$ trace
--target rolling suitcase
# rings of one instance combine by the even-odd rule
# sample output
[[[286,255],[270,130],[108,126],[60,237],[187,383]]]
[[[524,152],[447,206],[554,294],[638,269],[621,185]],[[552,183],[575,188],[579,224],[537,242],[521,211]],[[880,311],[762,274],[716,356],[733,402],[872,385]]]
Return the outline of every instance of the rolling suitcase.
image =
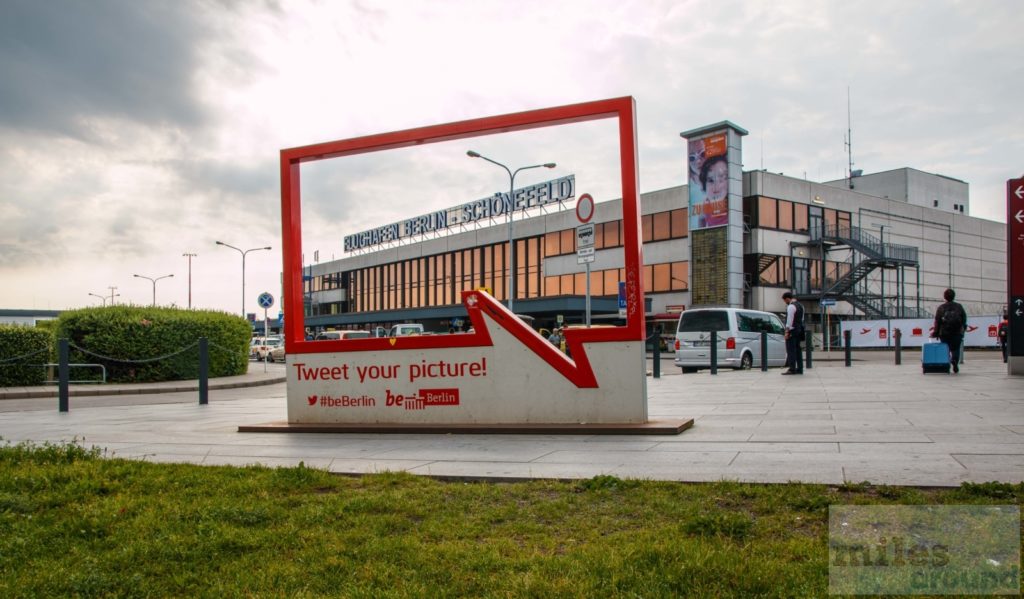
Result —
[[[949,373],[951,365],[950,361],[949,346],[945,343],[939,341],[934,343],[925,343],[922,348],[922,368],[924,373]]]

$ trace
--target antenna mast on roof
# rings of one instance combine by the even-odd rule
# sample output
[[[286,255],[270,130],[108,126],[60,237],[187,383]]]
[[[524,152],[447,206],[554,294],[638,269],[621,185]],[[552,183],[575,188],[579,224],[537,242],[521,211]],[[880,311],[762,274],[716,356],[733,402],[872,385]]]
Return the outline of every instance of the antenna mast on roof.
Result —
[[[844,141],[844,147],[848,155],[848,165],[847,178],[849,190],[854,188],[852,179],[853,177],[852,139],[851,111],[850,104],[850,89],[848,85],[847,91],[848,109],[848,129]]]

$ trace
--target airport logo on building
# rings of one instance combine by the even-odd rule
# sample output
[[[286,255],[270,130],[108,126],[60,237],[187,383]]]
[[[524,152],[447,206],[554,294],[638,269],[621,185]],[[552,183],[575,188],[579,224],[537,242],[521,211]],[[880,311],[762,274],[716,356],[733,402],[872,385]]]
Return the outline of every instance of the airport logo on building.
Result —
[[[344,248],[346,252],[362,249],[415,236],[444,230],[456,226],[508,214],[517,211],[523,211],[553,204],[560,204],[575,197],[575,178],[573,174],[561,178],[518,189],[511,193],[496,193],[492,196],[405,220],[344,237]]]

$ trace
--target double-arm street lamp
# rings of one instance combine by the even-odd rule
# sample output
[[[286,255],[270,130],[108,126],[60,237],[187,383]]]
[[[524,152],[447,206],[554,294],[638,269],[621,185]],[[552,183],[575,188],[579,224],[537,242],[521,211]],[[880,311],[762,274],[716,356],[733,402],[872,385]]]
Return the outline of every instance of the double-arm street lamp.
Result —
[[[223,246],[238,251],[242,257],[242,310],[241,314],[244,319],[246,315],[245,310],[245,259],[247,254],[252,251],[269,250],[273,249],[270,246],[254,248],[243,250],[234,246],[219,241],[215,241],[216,245]]]
[[[108,298],[106,296],[93,293],[89,292],[88,295],[91,296],[101,299],[103,307],[104,306],[105,307]],[[113,297],[111,297],[111,300],[113,300]],[[119,295],[121,294],[116,294]]]
[[[515,210],[514,203],[515,178],[518,173],[524,170],[539,168],[556,168],[556,163],[545,163],[521,167],[513,171],[507,166],[469,149],[466,154],[472,158],[479,158],[503,168],[510,176],[509,208],[506,213],[507,219],[507,232],[509,248],[509,264],[507,265],[509,273],[508,282],[508,309],[514,313],[515,284],[516,276],[515,268],[516,262],[515,247],[513,237],[513,226],[512,215]]]
[[[165,278],[169,278],[175,276],[172,274],[166,275],[155,278],[153,278],[137,274],[133,274],[133,277],[140,278],[148,280],[152,283],[152,306],[156,306],[156,282],[160,280]]]

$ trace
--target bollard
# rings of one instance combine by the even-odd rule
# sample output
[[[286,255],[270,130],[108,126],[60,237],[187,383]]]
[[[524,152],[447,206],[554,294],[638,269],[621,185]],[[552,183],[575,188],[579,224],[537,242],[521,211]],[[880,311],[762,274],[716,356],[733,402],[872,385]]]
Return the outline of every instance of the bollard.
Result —
[[[660,378],[660,362],[661,358],[660,353],[660,345],[661,339],[660,332],[656,331],[654,336],[653,359],[653,378]]]
[[[768,334],[766,331],[762,331],[760,336],[761,368],[762,373],[768,371]]]
[[[717,375],[717,334],[715,331],[711,331],[710,336],[710,373],[713,375]]]
[[[208,372],[209,368],[208,351],[208,339],[202,336],[199,340],[199,405],[208,405]]]
[[[813,346],[813,335],[810,330],[805,330],[805,356],[804,365],[808,370],[813,368],[812,360]]]
[[[894,331],[895,353],[895,365],[901,365],[901,338],[902,336],[901,329],[897,328]]]
[[[843,332],[844,338],[845,366],[850,367],[852,362],[851,353],[851,330],[847,330]]]
[[[58,340],[58,384],[59,412],[69,412],[69,341],[66,337]]]

